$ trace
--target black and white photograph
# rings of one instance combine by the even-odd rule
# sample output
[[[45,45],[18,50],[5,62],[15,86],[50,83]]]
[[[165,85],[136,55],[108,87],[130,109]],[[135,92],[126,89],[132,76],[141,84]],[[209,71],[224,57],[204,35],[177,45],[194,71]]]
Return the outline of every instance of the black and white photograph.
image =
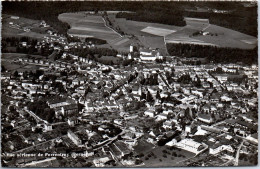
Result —
[[[116,168],[201,167],[258,166],[258,1],[250,1],[5,1],[1,2],[1,147],[1,167],[16,168]]]

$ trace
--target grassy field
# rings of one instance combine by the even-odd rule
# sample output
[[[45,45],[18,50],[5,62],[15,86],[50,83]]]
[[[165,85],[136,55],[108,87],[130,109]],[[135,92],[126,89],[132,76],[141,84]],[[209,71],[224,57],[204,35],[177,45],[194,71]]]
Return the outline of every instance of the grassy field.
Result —
[[[165,41],[168,43],[186,43],[191,44],[210,45],[222,47],[240,48],[243,49],[253,49],[257,44],[257,38],[230,29],[215,25],[211,24],[209,24],[205,21],[202,21],[194,19],[195,20],[187,20],[187,25],[180,30],[176,31],[175,33],[169,34],[165,36]],[[198,34],[200,35],[193,36],[193,32],[194,33],[199,31],[208,32],[210,33],[208,35],[204,35]]]
[[[40,66],[34,65],[14,63],[13,60],[16,60],[20,58],[28,58],[28,56],[27,54],[13,53],[2,53],[1,60],[2,58],[1,65],[2,65],[9,71],[13,72],[17,70],[19,72],[21,72],[33,70],[33,71],[38,70]],[[43,56],[37,55],[30,55],[31,57],[36,58],[43,58]]]
[[[89,37],[95,37],[101,39],[107,40],[108,42],[121,36],[119,36],[119,35],[110,29],[106,27],[104,22],[102,16],[94,15],[88,15],[83,12],[80,12],[76,13],[64,13],[59,15],[57,18],[63,22],[67,22],[71,27],[71,29],[69,29],[68,33],[72,35],[84,38]]]
[[[28,58],[28,54],[16,53],[2,53],[1,59],[2,58],[3,59],[12,60],[22,58]],[[37,55],[30,55],[31,57],[38,58],[43,58],[43,56]]]
[[[12,19],[10,15],[3,15],[2,24],[2,37],[19,37],[26,36],[31,37],[37,39],[41,39],[45,36],[47,36],[46,30],[49,29],[53,29],[51,28],[47,28],[39,27],[41,22],[40,20],[34,20],[21,17],[18,18],[20,19]],[[31,30],[30,32],[26,32],[22,29],[26,27],[26,28],[30,28]],[[14,24],[9,24],[12,23]]]
[[[148,27],[148,29],[154,28],[161,29],[161,30],[166,29],[166,30],[175,31],[180,29],[181,27],[174,26],[170,25],[159,24],[155,23],[142,22],[134,21],[127,20],[123,18],[115,18],[115,15],[111,14],[109,16],[110,21],[114,24],[114,27],[118,27],[124,32],[128,34],[139,35],[151,35],[152,37],[152,34],[148,34],[144,32],[142,32],[142,30]]]
[[[146,142],[148,141],[143,140],[139,140],[137,146],[134,147],[135,153],[136,151],[139,155],[141,153],[146,154],[146,153],[151,151],[152,150],[154,145],[150,143]]]
[[[5,70],[11,71],[16,70],[24,65],[16,64],[6,61],[1,61],[1,66],[3,66],[7,69]]]
[[[160,36],[165,36],[172,33],[176,32],[175,30],[167,29],[160,28],[148,26],[148,27],[145,28],[140,31],[155,35]]]
[[[257,38],[229,29],[215,25],[211,25],[204,30],[213,34],[217,34],[217,36],[212,36],[208,35],[204,36],[198,36],[194,38],[200,40],[210,43],[213,43],[221,47],[228,47],[246,49],[250,49],[254,48],[257,44]]]
[[[137,38],[129,39],[133,42],[127,44],[127,48],[129,52],[129,45],[132,44],[139,46],[143,46],[149,48],[149,47],[154,48],[159,48],[161,49],[161,53],[166,54],[167,54],[167,51],[165,47],[163,36],[176,31],[180,29],[180,27],[169,25],[159,24],[155,23],[141,22],[127,20],[123,18],[115,18],[115,14],[108,14],[109,18],[115,28],[119,27],[121,31],[128,35],[133,35]]]
[[[164,146],[160,147],[159,146],[149,151],[151,152],[147,152],[144,157],[142,157],[143,162],[145,163],[144,167],[167,167],[180,166],[179,162],[180,162],[186,159],[193,157],[195,154],[192,153],[184,150],[176,149],[178,148],[170,150],[168,147]],[[165,153],[165,149],[166,151],[168,153]]]

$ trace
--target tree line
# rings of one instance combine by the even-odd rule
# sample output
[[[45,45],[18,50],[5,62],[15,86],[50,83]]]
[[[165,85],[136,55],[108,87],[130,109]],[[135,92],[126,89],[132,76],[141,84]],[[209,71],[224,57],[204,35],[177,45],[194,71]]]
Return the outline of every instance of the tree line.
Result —
[[[249,9],[243,9],[242,8],[243,12],[233,12],[229,14],[218,13],[208,12],[184,12],[184,16],[190,17],[199,18],[209,19],[210,24],[214,24],[220,26],[234,30],[250,35],[257,37],[258,32],[257,31],[257,10],[258,9],[254,8],[249,11],[247,10]]]
[[[178,43],[170,43],[172,44],[167,44],[167,49],[170,55],[174,56],[185,57],[190,57],[205,58],[209,61],[207,62],[222,63],[235,63],[239,62],[247,65],[256,64],[258,59],[257,48],[245,50],[246,49],[230,48],[222,48],[214,46],[200,45],[186,44]]]
[[[22,37],[20,38],[16,37],[9,37],[5,38],[2,38],[1,43],[2,44],[1,48],[3,53],[12,53],[12,52],[28,54],[36,55],[49,56],[53,51],[53,49],[50,50],[49,45],[47,44],[43,46],[42,45],[40,49],[35,48],[36,44],[37,46],[38,41],[39,40],[27,37]],[[21,42],[25,42],[27,43],[26,46],[21,45]],[[13,49],[11,48],[15,48],[15,50]]]
[[[182,19],[184,19],[181,11],[164,10],[163,12],[161,11],[142,10],[138,11],[134,12],[136,13],[120,12],[116,14],[116,18],[125,18],[128,20],[140,21],[145,22],[150,22],[163,24],[181,26],[185,26],[186,24],[186,22]]]

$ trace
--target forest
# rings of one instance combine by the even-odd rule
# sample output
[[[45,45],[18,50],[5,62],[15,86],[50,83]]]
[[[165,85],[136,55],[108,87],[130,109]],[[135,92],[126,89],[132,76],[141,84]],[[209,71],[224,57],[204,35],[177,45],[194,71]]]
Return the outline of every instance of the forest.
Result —
[[[209,19],[209,23],[212,24],[213,24],[227,28],[234,30],[250,35],[257,37],[257,10],[255,9],[244,9],[243,12],[239,12],[235,11],[229,14],[215,13],[195,12],[187,12],[187,10],[184,14],[184,16],[190,17],[199,18]]]
[[[235,63],[240,62],[247,65],[256,64],[258,60],[257,47],[251,50],[246,50],[234,48],[221,48],[212,46],[200,45],[183,44],[179,43],[180,44],[171,43],[173,44],[167,44],[167,49],[170,55],[175,56],[192,57],[203,58],[207,58],[208,61],[211,61],[215,63]]]
[[[182,12],[180,11],[164,10],[163,12],[161,11],[139,10],[141,11],[137,11],[134,13],[120,12],[116,14],[116,17],[119,18],[125,18],[128,20],[140,21],[145,22],[159,23],[163,24],[179,26],[185,26],[186,24],[183,17]]]

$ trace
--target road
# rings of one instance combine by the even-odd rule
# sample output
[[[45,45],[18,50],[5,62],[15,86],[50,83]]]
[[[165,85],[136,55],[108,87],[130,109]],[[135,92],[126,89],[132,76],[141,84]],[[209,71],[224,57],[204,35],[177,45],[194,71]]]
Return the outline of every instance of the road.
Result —
[[[33,117],[34,117],[37,122],[42,121],[46,124],[48,124],[48,122],[47,121],[42,119],[34,113],[26,108],[24,110],[28,113]]]
[[[238,166],[238,162],[240,153],[240,150],[244,142],[244,139],[239,146],[237,152],[236,153],[236,157],[234,162],[234,166]]]

